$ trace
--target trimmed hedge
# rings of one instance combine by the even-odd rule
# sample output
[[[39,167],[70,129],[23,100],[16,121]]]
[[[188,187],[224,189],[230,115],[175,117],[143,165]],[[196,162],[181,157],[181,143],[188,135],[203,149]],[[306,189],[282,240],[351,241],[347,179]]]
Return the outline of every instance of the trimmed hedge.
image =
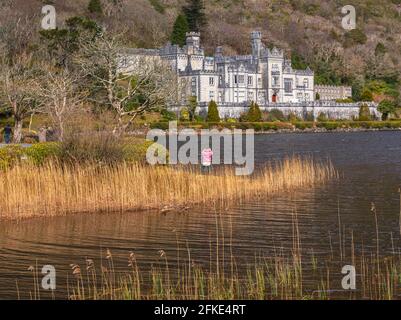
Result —
[[[397,121],[335,121],[315,122],[311,121],[287,122],[282,122],[278,121],[274,122],[207,122],[203,123],[181,122],[177,123],[179,127],[187,128],[191,128],[196,130],[217,128],[222,129],[226,128],[231,129],[240,129],[244,130],[249,129],[254,129],[255,131],[292,130],[296,129],[301,130],[313,129],[314,127],[323,128],[329,131],[339,129],[356,129],[360,128],[365,129],[401,129],[401,121],[395,120]],[[168,123],[164,122],[157,122],[151,124],[150,128],[155,129],[168,130]]]

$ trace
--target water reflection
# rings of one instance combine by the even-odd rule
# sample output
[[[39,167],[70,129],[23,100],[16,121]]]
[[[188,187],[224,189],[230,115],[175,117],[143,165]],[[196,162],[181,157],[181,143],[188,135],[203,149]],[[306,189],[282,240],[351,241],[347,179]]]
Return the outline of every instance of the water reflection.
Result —
[[[67,276],[71,278],[71,263],[85,265],[85,258],[94,259],[96,266],[101,264],[100,258],[105,256],[106,247],[112,251],[117,270],[126,271],[129,251],[134,251],[142,270],[160,262],[158,250],[164,250],[173,269],[179,247],[181,258],[189,247],[196,262],[207,266],[219,240],[219,250],[226,250],[227,257],[232,250],[239,268],[244,268],[258,256],[270,256],[279,250],[290,253],[293,243],[293,220],[296,213],[300,231],[302,247],[306,256],[310,254],[338,259],[340,250],[340,229],[343,245],[346,249],[343,253],[345,262],[350,256],[351,234],[354,240],[356,254],[361,251],[361,243],[366,250],[376,247],[374,218],[370,211],[371,202],[375,203],[378,210],[380,241],[380,251],[385,254],[400,248],[399,217],[400,213],[398,187],[401,182],[401,132],[370,133],[308,134],[303,135],[281,134],[256,136],[256,165],[289,155],[297,154],[322,159],[330,158],[342,177],[326,185],[239,204],[218,212],[211,212],[202,208],[194,208],[186,212],[170,212],[164,215],[157,212],[148,212],[117,214],[99,214],[26,220],[18,223],[2,222],[0,228],[0,298],[17,298],[16,281],[22,298],[28,298],[33,286],[32,276],[27,269],[31,265],[53,264],[57,270],[57,297],[62,298],[66,296]],[[221,246],[224,236],[225,247]],[[50,297],[43,293],[41,297]]]

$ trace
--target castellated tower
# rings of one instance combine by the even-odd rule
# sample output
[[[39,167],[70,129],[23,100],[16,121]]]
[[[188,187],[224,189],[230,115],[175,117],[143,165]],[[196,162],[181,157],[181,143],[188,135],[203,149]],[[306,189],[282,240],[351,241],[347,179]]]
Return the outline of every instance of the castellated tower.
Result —
[[[262,33],[259,31],[253,31],[251,34],[251,41],[252,51],[252,55],[256,57],[259,57],[262,49]]]
[[[189,32],[187,33],[186,34],[186,43],[188,47],[192,47],[198,49],[200,48],[200,33],[196,32]]]

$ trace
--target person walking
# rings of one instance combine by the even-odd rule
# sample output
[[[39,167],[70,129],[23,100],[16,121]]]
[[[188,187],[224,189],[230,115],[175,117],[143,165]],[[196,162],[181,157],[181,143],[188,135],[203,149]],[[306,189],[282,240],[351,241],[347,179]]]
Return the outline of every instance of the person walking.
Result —
[[[6,144],[10,144],[11,143],[12,129],[10,125],[8,123],[4,129],[3,128],[4,137],[4,141]]]
[[[213,152],[211,148],[207,148],[203,150],[201,154],[201,171],[204,173],[210,173],[212,168],[212,162]]]

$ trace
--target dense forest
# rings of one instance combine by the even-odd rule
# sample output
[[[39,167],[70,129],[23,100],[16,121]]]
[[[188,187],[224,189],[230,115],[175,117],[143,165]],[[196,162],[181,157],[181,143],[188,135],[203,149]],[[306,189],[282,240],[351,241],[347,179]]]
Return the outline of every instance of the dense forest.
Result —
[[[387,98],[398,99],[400,91],[399,80],[401,68],[401,0],[225,0],[46,0],[4,0],[0,9],[0,24],[8,19],[24,15],[37,16],[37,27],[40,28],[41,8],[44,4],[53,4],[57,9],[57,26],[62,29],[69,18],[77,16],[84,16],[93,20],[111,32],[123,34],[126,46],[151,48],[163,45],[170,40],[177,43],[182,43],[180,36],[184,30],[196,29],[202,32],[203,44],[208,54],[213,54],[215,47],[221,44],[226,55],[250,53],[249,34],[251,30],[258,29],[262,31],[266,45],[282,47],[296,68],[304,68],[309,65],[316,73],[316,84],[347,84],[353,86],[355,99],[370,97],[378,101]],[[343,29],[341,23],[343,16],[340,9],[346,5],[353,5],[356,9],[357,20],[356,29],[349,31]]]

